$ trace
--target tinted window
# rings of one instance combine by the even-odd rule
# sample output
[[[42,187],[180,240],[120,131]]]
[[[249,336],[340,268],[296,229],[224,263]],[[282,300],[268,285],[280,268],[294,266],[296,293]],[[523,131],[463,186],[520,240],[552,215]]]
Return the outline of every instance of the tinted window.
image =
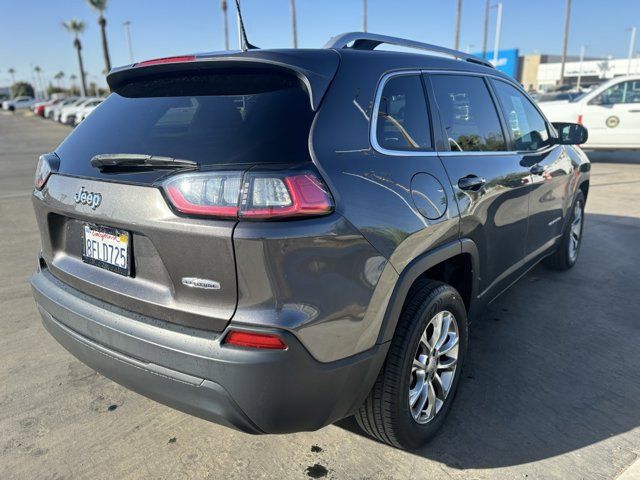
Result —
[[[514,139],[514,146],[517,151],[535,151],[548,145],[549,143],[549,135],[545,120],[527,98],[516,88],[502,81],[494,81],[493,84],[501,105],[505,119]]]
[[[435,94],[436,100],[449,141],[451,151],[502,151],[507,150],[504,137],[497,112],[483,79],[475,76],[451,75],[433,75],[431,79]]]
[[[390,78],[384,86],[378,110],[376,132],[378,144],[385,149],[394,150],[428,150],[432,149],[429,120],[421,77],[417,75],[404,75]]]
[[[61,159],[60,172],[98,177],[100,173],[90,166],[91,157],[103,153],[138,153],[192,160],[202,165],[274,163],[299,163],[309,161],[308,140],[313,114],[308,96],[295,77],[280,75],[264,75],[225,74],[221,75],[195,75],[147,80],[124,87],[120,92],[111,94],[56,150]]]
[[[640,80],[634,80],[619,83],[607,89],[599,97],[601,105],[609,105],[621,103],[640,103]]]

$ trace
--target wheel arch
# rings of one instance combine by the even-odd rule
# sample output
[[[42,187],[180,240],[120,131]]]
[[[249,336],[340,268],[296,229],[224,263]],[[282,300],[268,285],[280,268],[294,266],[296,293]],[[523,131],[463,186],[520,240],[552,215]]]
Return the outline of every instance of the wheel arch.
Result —
[[[437,280],[452,284],[460,293],[467,309],[468,316],[472,317],[477,309],[477,300],[479,269],[479,254],[476,243],[467,238],[463,238],[443,245],[421,255],[412,261],[400,274],[389,300],[378,339],[378,343],[388,342],[392,339],[402,310],[415,289],[419,287],[423,279]]]

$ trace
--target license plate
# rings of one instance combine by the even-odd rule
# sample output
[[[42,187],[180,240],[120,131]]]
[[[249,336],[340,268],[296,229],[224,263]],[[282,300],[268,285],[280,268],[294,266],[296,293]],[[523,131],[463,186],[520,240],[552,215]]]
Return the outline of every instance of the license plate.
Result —
[[[131,274],[130,261],[131,244],[130,240],[131,236],[129,232],[110,227],[100,226],[96,225],[84,224],[83,229],[83,247],[82,258],[84,262],[123,275],[128,276]]]

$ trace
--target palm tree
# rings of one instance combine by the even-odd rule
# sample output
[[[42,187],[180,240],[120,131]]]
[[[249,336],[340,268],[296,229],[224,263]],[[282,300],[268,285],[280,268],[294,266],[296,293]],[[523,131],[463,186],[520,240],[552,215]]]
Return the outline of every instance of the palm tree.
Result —
[[[80,75],[81,87],[81,95],[86,97],[86,82],[84,68],[81,51],[82,47],[79,38],[79,34],[85,30],[85,23],[82,21],[76,19],[72,19],[68,21],[63,23],[64,28],[68,31],[74,35],[74,47],[76,48],[78,59]]]
[[[12,84],[16,83],[15,82],[15,69],[11,68],[9,68],[8,71],[12,79]]]
[[[65,76],[65,74],[63,71],[59,71],[54,75],[54,79],[57,81],[59,89],[60,88],[62,88],[62,80]]]
[[[221,8],[223,13],[224,21],[224,26],[225,46],[225,50],[229,50],[229,42],[228,19],[228,5],[227,0],[221,0]]]
[[[44,96],[45,92],[44,91],[44,85],[42,81],[42,71],[41,67],[37,66],[36,65],[33,69],[36,75],[37,82],[38,88],[39,88],[42,95]]]
[[[98,22],[101,29],[103,52],[106,70],[108,73],[111,69],[111,65],[106,34],[106,20],[104,16],[104,12],[107,6],[107,0],[87,0],[88,4],[95,10],[99,13]]]

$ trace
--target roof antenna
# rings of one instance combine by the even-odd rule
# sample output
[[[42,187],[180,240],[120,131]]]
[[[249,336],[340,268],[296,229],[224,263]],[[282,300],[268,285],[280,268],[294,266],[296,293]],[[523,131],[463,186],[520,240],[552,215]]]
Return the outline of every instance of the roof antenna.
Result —
[[[246,51],[249,49],[256,49],[259,48],[249,43],[245,29],[242,17],[241,9],[239,0],[235,0],[237,11],[238,29],[239,37],[239,41],[240,47],[242,51]]]

